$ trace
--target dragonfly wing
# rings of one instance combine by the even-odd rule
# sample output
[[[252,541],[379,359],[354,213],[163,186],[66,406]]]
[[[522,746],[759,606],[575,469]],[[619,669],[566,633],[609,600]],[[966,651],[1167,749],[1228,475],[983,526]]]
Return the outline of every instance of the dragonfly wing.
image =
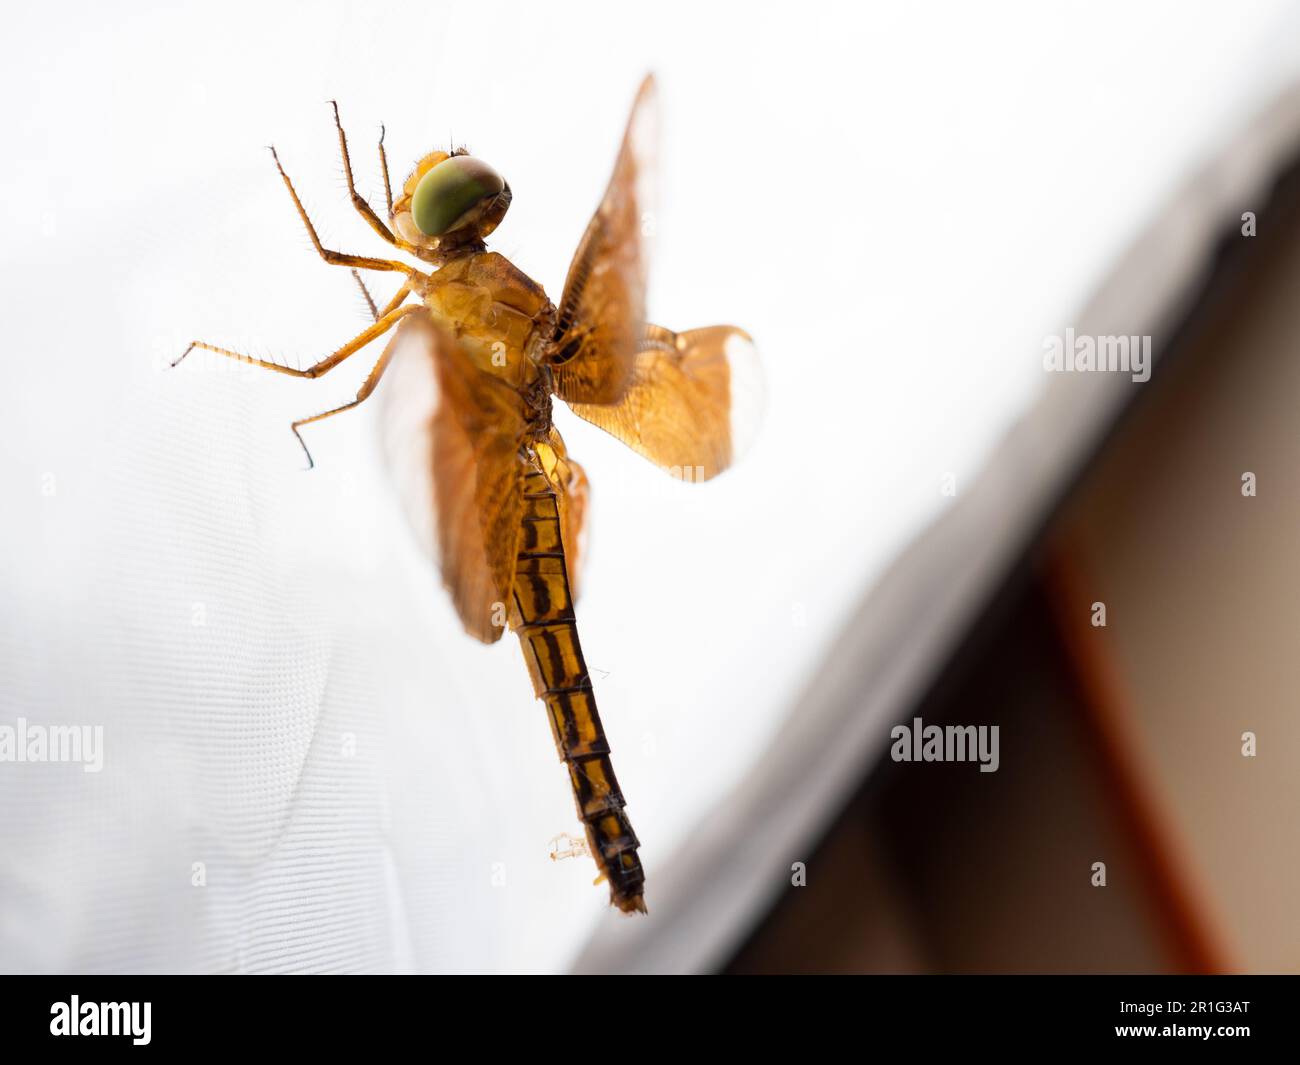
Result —
[[[525,470],[519,454],[526,427],[518,397],[507,384],[481,371],[451,334],[427,321],[410,332],[419,342],[402,344],[390,372],[383,431],[385,451],[407,513],[422,545],[437,561],[446,587],[467,632],[484,642],[495,642],[506,629],[523,509],[522,487]]]
[[[653,223],[657,111],[653,78],[647,76],[638,93],[608,188],[579,245],[567,278],[549,356],[555,392],[582,417],[608,431],[657,464],[684,479],[707,480],[733,464],[752,436],[761,406],[762,386],[754,345],[746,333],[732,326],[717,326],[677,333],[644,322],[648,233]]]
[[[647,75],[637,94],[609,185],[582,238],[568,272],[558,312],[556,332],[548,359],[553,368],[556,394],[568,402],[612,403],[622,396],[631,377],[635,358],[643,340],[648,235],[653,223],[657,111],[655,82]]]
[[[572,597],[577,600],[581,587],[581,568],[586,556],[585,545],[585,528],[586,514],[589,497],[589,484],[584,468],[571,458],[568,462],[569,470],[569,482],[562,493],[558,493],[562,533],[564,540],[567,570],[569,575]]]
[[[708,480],[730,467],[740,456],[755,435],[763,403],[762,377],[754,344],[745,332],[733,326],[713,326],[678,333],[656,326],[647,326],[643,348],[634,356],[630,380],[620,401],[610,404],[570,403],[575,413],[623,441],[646,458],[683,480]]]

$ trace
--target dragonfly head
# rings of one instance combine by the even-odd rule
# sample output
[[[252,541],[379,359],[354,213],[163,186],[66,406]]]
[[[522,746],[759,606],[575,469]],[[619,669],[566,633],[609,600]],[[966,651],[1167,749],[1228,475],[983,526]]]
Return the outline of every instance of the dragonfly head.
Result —
[[[459,149],[453,153],[435,151],[424,157],[406,181],[401,196],[393,205],[392,222],[399,233],[416,248],[416,255],[430,261],[437,261],[455,248],[479,243],[497,227],[508,209],[512,196],[509,186],[499,174],[485,162]]]

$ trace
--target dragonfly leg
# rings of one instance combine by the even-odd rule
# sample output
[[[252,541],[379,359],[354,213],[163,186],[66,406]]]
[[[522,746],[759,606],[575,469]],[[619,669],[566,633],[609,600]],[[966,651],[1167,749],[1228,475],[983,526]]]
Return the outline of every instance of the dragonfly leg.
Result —
[[[381,133],[378,144],[378,151],[385,190],[387,210],[391,219],[393,213],[393,202],[390,177],[384,144],[386,130],[381,124]]]
[[[396,261],[344,253],[325,248],[321,243],[314,226],[303,206],[291,180],[281,165],[275,147],[270,148],[278,170],[290,194],[296,208],[306,228],[315,249],[326,262],[335,265],[344,265],[356,268],[405,273],[409,278],[419,272],[407,264]]]
[[[350,272],[361,290],[363,297],[372,316],[372,320],[377,320],[380,316],[377,306],[370,292],[358,270],[354,269]]]
[[[403,334],[400,328],[386,345],[379,359],[359,389],[354,400],[324,412],[293,422],[291,428],[295,436],[305,452],[310,468],[314,467],[314,461],[299,431],[299,427],[319,421],[355,407],[362,403],[371,395],[390,363],[397,343]]]
[[[376,320],[396,309],[410,293],[409,284],[403,284],[385,306],[383,310],[379,310],[366,284],[358,271],[354,269],[352,275],[361,289],[362,293],[372,317]]]
[[[262,359],[199,341],[192,342],[187,349],[171,364],[174,368],[193,350],[197,349],[209,351],[257,366],[295,377],[316,378],[328,372],[356,352],[389,330],[408,314],[422,309],[420,305],[413,304],[403,307],[398,307],[381,316],[369,327],[333,353],[305,369],[299,369],[269,360]]]
[[[412,245],[395,235],[392,231],[377,215],[366,200],[357,191],[355,187],[346,135],[341,124],[337,102],[331,101],[349,193],[354,206],[374,231],[386,241],[394,246],[406,251],[413,251]],[[385,161],[384,170],[386,193],[391,213],[391,190]],[[382,132],[381,134],[380,150],[382,158]]]

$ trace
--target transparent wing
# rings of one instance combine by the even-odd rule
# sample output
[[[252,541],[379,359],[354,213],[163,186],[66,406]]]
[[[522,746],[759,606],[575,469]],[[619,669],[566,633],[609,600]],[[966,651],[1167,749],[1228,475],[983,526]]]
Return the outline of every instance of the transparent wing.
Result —
[[[621,398],[631,377],[636,354],[642,347],[647,263],[647,236],[653,225],[655,158],[658,129],[656,90],[653,76],[647,76],[639,88],[607,191],[584,234],[569,269],[558,311],[557,329],[548,360],[554,369],[555,393],[568,402],[611,403]]]
[[[495,642],[504,633],[513,582],[523,508],[522,489],[524,471],[519,452],[526,428],[517,396],[507,384],[478,369],[453,336],[424,319],[402,339],[386,384],[383,430],[384,451],[417,538],[439,565],[444,582],[466,631],[485,643]]]
[[[621,399],[611,404],[570,403],[575,414],[607,431],[674,476],[691,481],[709,480],[733,464],[748,446],[756,432],[763,405],[763,383],[755,347],[747,333],[733,326],[714,326],[677,333],[658,326],[646,326],[642,349],[634,356],[629,380]]]

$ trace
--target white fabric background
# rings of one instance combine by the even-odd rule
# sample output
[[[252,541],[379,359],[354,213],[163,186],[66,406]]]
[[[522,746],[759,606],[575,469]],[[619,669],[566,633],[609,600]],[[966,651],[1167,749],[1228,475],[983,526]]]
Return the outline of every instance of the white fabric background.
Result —
[[[16,13],[0,81],[5,103],[3,362],[0,719],[105,726],[105,770],[0,764],[0,970],[559,970],[608,915],[589,862],[549,863],[546,841],[576,824],[566,782],[513,640],[487,650],[462,636],[437,580],[406,532],[377,457],[373,406],[307,430],[319,468],[305,475],[287,422],[347,399],[368,367],[361,356],[321,382],[296,382],[199,355],[173,373],[160,368],[194,336],[307,362],[365,324],[350,278],[314,260],[262,146],[274,139],[330,244],[378,250],[345,201],[325,99],[340,98],[362,188],[377,190],[371,143],[385,120],[396,181],[415,156],[453,135],[504,171],[517,197],[495,245],[557,293],[568,257],[606,179],[629,99],[643,69],[659,72],[665,105],[664,200],[651,297],[653,315],[674,328],[733,320],[757,336],[768,367],[770,406],[760,441],[744,466],[706,488],[674,484],[592,428],[561,422],[593,482],[591,549],[579,621],[654,895],[654,871],[750,766],[859,592],[945,503],[937,487],[946,471],[965,484],[991,445],[1042,387],[1041,337],[1063,329],[1086,288],[1183,173],[1288,74],[1275,3],[1190,12],[1180,5],[953,8],[767,7],[576,8],[565,21],[532,5],[320,5]],[[208,887],[190,886],[194,861],[207,863]]]

